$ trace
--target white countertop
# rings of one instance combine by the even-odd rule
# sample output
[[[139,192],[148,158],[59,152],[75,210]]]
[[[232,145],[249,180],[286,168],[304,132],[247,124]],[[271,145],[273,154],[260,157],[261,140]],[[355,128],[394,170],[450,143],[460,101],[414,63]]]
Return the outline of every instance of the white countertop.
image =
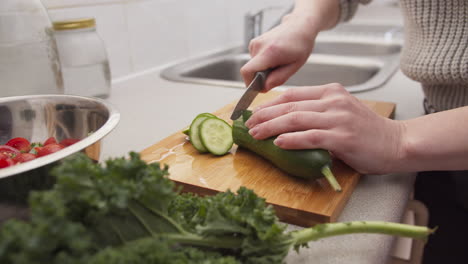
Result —
[[[117,128],[103,140],[102,159],[125,155],[130,151],[140,151],[152,145],[175,132],[180,130],[189,124],[196,114],[203,112],[212,112],[239,98],[243,91],[242,89],[199,85],[173,82],[160,78],[159,72],[155,71],[114,84],[111,96],[107,100],[118,108],[121,113],[121,120]],[[378,220],[400,222],[412,189],[414,174],[393,174],[391,175],[366,175],[361,178],[355,190],[337,221],[366,220]],[[287,263],[385,263],[392,250],[393,237],[381,235],[356,234],[326,239],[311,243],[309,249],[301,249],[300,254],[292,251],[287,258]],[[395,119],[409,119],[423,114],[422,101],[423,95],[418,83],[410,80],[399,71],[382,87],[374,90],[354,94],[359,98],[395,102],[397,105]],[[298,227],[290,226],[292,230]]]

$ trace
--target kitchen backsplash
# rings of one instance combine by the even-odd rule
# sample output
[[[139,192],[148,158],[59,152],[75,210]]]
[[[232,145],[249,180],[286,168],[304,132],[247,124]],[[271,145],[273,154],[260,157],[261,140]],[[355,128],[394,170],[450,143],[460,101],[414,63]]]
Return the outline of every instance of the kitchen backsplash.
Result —
[[[243,40],[243,27],[244,15],[250,11],[256,11],[269,6],[279,7],[266,13],[263,24],[267,27],[292,4],[293,0],[238,0],[234,1],[222,0],[42,0],[48,10],[52,21],[88,17],[96,17],[98,34],[104,39],[109,58],[113,80],[117,80],[126,76],[159,67],[176,61],[232,46],[240,45]]]

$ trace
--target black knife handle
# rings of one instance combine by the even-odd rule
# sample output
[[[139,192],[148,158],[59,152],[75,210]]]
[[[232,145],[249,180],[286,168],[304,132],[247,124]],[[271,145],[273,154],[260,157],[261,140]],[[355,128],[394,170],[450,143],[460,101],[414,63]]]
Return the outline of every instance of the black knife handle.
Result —
[[[273,68],[269,68],[269,69],[255,73],[258,75],[261,75],[263,79],[263,80],[267,80],[266,79],[271,72],[272,70],[273,72]]]

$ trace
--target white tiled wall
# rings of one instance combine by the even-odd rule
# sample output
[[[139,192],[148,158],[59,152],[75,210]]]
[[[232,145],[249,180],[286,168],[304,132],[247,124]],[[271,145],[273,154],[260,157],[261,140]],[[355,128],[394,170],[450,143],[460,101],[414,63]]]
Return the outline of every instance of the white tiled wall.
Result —
[[[277,16],[292,4],[293,0],[238,0],[234,1],[224,0],[42,0],[48,10],[52,21],[86,17],[96,17],[98,32],[105,42],[111,66],[112,76],[115,79],[146,70],[189,57],[196,56],[210,51],[241,44],[243,37],[243,15],[249,11],[255,11],[268,6],[276,6],[281,7],[266,14],[265,21],[266,26],[275,20]]]

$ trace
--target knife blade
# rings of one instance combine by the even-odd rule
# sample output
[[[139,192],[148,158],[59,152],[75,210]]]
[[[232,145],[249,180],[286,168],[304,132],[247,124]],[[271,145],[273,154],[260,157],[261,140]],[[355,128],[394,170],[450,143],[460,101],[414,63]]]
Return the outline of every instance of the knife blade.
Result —
[[[258,94],[259,92],[263,90],[267,76],[271,71],[271,69],[267,69],[269,70],[261,71],[256,73],[254,78],[243,95],[242,96],[239,101],[235,107],[231,116],[231,120],[236,120],[242,115],[243,111],[247,109]]]

